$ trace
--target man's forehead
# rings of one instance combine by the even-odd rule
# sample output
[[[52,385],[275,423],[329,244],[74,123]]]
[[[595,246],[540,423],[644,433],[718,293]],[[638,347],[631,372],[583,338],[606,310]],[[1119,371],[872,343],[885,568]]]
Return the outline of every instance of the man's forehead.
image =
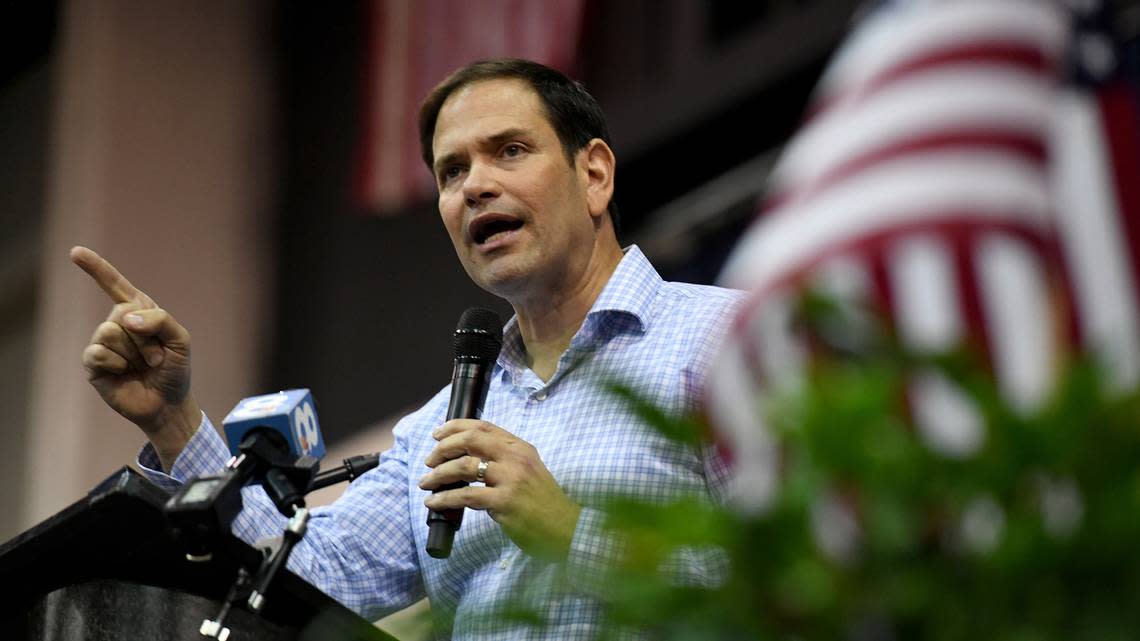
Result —
[[[440,113],[441,117],[445,112],[464,108],[472,103],[504,97],[510,100],[516,101],[523,100],[537,105],[539,101],[537,93],[528,81],[520,78],[506,77],[475,80],[458,88],[451,93],[441,106]]]
[[[457,135],[489,138],[509,129],[534,131],[549,125],[541,100],[533,88],[525,80],[513,78],[499,78],[472,82],[458,89],[445,100],[438,113],[433,138],[433,147],[438,153],[440,142],[447,142]]]

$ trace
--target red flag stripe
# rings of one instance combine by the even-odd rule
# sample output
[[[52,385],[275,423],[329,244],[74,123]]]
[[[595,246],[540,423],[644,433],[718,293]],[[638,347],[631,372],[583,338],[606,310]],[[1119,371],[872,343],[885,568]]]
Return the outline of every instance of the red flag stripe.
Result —
[[[417,120],[419,103],[432,87],[453,70],[476,59],[509,56],[528,58],[566,71],[575,63],[585,0],[551,0],[543,3],[524,0],[488,0],[476,3],[459,0],[372,0],[371,5],[375,18],[371,21],[369,74],[363,93],[369,103],[365,110],[361,153],[355,192],[362,208],[375,211],[398,211],[407,205],[429,199],[434,195],[434,181],[423,165],[419,149]]]
[[[1140,106],[1133,88],[1117,82],[1100,93],[1099,103],[1107,148],[1111,161],[1111,175],[1117,196],[1118,216],[1125,238],[1134,282],[1140,282]]]
[[[776,189],[787,190],[809,183],[853,158],[908,140],[957,131],[992,131],[1029,136],[1045,136],[1050,125],[1049,100],[1053,87],[1041,77],[1000,68],[979,67],[932,71],[899,83],[854,107],[835,109],[820,117],[789,144],[771,178]]]
[[[823,76],[816,93],[816,100],[824,102],[867,85],[916,59],[935,57],[949,51],[991,45],[997,48],[1023,47],[1040,52],[1049,59],[1059,60],[1067,40],[1065,25],[1058,9],[1053,3],[970,1],[925,8],[914,6],[899,7],[881,6],[868,14],[844,45]]]
[[[952,243],[956,281],[962,308],[962,316],[967,328],[966,342],[981,358],[985,366],[992,371],[993,355],[990,335],[978,282],[980,277],[975,263],[973,234],[968,235],[959,233],[948,235]]]
[[[1008,67],[1047,77],[1053,73],[1051,56],[1032,43],[1019,43],[1000,41],[965,43],[944,50],[924,52],[883,71],[851,90],[821,97],[812,104],[805,119],[809,123],[819,115],[837,105],[849,107],[868,98],[877,92],[909,77],[936,69],[954,66],[997,66]]]
[[[403,100],[400,125],[404,138],[399,148],[400,156],[398,166],[391,168],[395,177],[393,190],[385,200],[397,204],[405,195],[426,195],[427,171],[423,165],[418,143],[418,129],[417,114],[419,101],[424,95],[422,88],[424,75],[432,71],[425,64],[429,60],[418,54],[440,45],[433,38],[441,24],[436,22],[429,3],[410,2],[408,7],[407,46],[404,63],[406,72],[401,93]]]

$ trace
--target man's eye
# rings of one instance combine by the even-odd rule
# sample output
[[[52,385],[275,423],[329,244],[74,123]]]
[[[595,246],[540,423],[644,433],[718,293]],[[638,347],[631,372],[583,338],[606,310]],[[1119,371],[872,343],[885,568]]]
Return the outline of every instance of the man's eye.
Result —
[[[522,154],[524,150],[522,146],[518,144],[507,144],[503,149],[503,155],[507,157],[516,157]]]
[[[446,182],[451,180],[459,176],[461,168],[455,165],[446,167],[440,174],[442,181]]]

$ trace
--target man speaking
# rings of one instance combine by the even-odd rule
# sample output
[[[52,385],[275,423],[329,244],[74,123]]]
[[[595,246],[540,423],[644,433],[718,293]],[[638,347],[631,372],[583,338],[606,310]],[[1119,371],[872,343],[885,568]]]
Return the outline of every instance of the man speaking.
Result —
[[[440,637],[586,639],[597,633],[599,573],[620,551],[620,544],[605,533],[598,507],[610,496],[635,496],[650,500],[696,491],[717,498],[725,486],[725,466],[711,450],[701,453],[671,441],[641,423],[603,384],[612,380],[627,384],[668,412],[692,411],[711,359],[740,294],[726,289],[664,282],[635,245],[622,251],[615,232],[614,159],[602,109],[582,86],[554,70],[529,61],[506,59],[476,62],[453,73],[432,91],[421,107],[419,129],[424,159],[437,181],[439,213],[461,262],[474,283],[509,302],[515,313],[503,330],[503,346],[493,370],[481,419],[447,419],[448,387],[395,426],[393,447],[333,505],[314,510],[308,534],[292,555],[290,568],[365,617],[375,619],[429,596]],[[229,456],[225,444],[199,408],[191,391],[189,333],[92,250],[76,247],[71,255],[115,303],[82,355],[90,380],[107,404],[141,428],[149,440],[138,460],[156,481],[170,488],[193,476],[216,473]],[[280,516],[260,488],[248,488],[233,532],[249,541],[280,532]],[[428,510],[469,509],[448,559],[434,559],[425,552]],[[544,626],[488,623],[481,615],[518,596],[524,596],[542,615]],[[458,481],[470,486],[433,492]],[[689,567],[685,572],[698,578],[705,568]]]

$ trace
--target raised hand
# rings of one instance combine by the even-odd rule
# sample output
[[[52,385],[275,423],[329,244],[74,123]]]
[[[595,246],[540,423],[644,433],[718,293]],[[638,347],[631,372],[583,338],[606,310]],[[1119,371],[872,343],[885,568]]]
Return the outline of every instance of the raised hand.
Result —
[[[117,412],[140,427],[153,444],[167,470],[199,425],[202,415],[190,391],[190,335],[173,317],[160,307],[146,294],[135,287],[110,263],[88,248],[75,246],[70,253],[71,260],[91,277],[114,303],[107,319],[97,327],[81,358],[89,380],[107,404]]]

